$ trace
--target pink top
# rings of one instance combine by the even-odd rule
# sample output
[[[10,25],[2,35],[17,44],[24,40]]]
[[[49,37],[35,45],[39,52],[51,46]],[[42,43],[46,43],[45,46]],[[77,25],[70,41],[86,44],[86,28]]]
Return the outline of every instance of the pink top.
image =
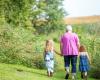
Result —
[[[62,45],[61,51],[64,56],[69,55],[78,55],[78,47],[79,39],[77,35],[78,34],[66,32],[61,38],[61,41],[60,41]]]

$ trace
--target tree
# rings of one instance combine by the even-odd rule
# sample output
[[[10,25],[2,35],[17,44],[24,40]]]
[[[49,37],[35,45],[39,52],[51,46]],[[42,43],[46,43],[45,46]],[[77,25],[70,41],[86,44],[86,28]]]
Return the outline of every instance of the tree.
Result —
[[[1,12],[0,17],[1,17],[5,19],[5,23],[6,22],[10,24],[13,24],[15,26],[25,26],[23,27],[32,26],[28,24],[31,24],[30,16],[31,17],[30,15],[32,10],[32,5],[34,5],[34,0],[0,0],[0,14]]]
[[[62,6],[63,4],[62,5],[63,0],[38,0],[37,3],[37,5],[35,5],[36,11],[35,9],[36,13],[34,14],[36,14],[33,19],[34,28],[40,33],[49,33],[54,31],[58,29],[62,29],[64,25],[64,23],[63,19],[66,14],[66,13],[63,8]]]
[[[35,28],[38,33],[48,33],[54,31],[58,29],[62,29],[63,24],[64,26],[63,20],[65,13],[64,9],[62,8],[62,4],[63,0],[0,0],[0,14],[1,12],[0,17],[2,21],[3,19],[5,23],[6,22],[14,26],[18,26],[27,27],[33,29]]]

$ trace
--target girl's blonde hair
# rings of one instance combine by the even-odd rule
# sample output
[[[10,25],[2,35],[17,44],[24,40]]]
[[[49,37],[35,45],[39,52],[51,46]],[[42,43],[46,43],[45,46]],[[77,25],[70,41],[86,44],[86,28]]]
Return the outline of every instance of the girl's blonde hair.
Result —
[[[52,51],[54,46],[54,44],[53,40],[49,39],[51,40],[46,40],[45,49],[46,53],[48,51]]]

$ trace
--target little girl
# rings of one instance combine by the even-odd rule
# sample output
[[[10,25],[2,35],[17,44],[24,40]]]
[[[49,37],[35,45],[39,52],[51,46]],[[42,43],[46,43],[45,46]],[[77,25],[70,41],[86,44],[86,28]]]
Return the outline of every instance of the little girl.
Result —
[[[54,69],[54,52],[55,52],[54,48],[54,44],[53,40],[47,40],[46,43],[45,48],[44,52],[45,51],[44,57],[47,70],[47,74],[49,77],[53,75]],[[60,55],[60,54],[56,52],[56,53]]]
[[[79,65],[79,69],[81,73],[81,78],[87,80],[87,73],[89,69],[89,65],[90,59],[88,53],[83,45],[81,45],[79,49],[79,59],[80,57]]]

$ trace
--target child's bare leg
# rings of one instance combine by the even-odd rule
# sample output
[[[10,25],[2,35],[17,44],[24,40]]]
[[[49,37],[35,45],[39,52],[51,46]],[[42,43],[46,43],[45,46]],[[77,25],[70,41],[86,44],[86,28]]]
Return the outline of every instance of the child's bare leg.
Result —
[[[50,77],[50,69],[48,68],[47,72],[47,76]]]
[[[83,78],[85,79],[83,80],[87,80],[87,72],[84,72]]]

